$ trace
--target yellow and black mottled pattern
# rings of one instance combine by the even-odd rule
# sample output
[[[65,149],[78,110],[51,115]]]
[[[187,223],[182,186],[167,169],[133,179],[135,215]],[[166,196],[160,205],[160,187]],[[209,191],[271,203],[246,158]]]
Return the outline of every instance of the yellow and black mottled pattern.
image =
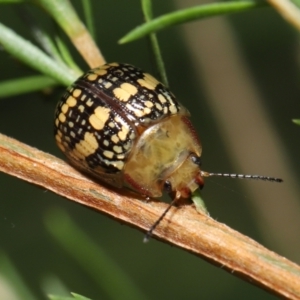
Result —
[[[111,63],[89,71],[82,78],[84,82],[90,85],[104,97],[110,98],[114,109],[121,110],[128,120],[136,124],[147,126],[151,123],[156,122],[165,117],[175,114],[179,111],[180,107],[173,94],[164,86],[149,74],[144,72],[140,69],[128,64]]]
[[[82,76],[70,87],[65,92],[57,106],[55,118],[55,137],[58,145],[72,163],[97,175],[106,174],[104,175],[121,173],[132,148],[141,132],[164,118],[178,113],[181,107],[170,91],[150,75],[137,68],[127,64],[110,63],[89,71]],[[111,179],[102,178],[112,184],[122,186],[118,179],[113,184]]]

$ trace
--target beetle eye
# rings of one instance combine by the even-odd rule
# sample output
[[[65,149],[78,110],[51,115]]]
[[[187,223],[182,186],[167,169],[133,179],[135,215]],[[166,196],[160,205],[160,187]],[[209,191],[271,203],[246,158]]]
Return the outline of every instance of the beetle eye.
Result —
[[[168,193],[172,192],[172,183],[171,185],[170,181],[166,180],[164,183],[164,187],[163,185],[164,190]]]
[[[200,167],[201,165],[201,158],[194,154],[191,154],[190,159],[191,157],[192,162]]]

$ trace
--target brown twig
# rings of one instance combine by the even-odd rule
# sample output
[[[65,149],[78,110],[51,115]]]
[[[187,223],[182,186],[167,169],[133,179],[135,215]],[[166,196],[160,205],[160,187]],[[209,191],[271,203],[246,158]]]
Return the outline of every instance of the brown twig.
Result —
[[[105,63],[105,59],[84,24],[79,17],[72,4],[70,1],[54,0],[51,1],[47,0],[38,0],[37,3],[43,7],[56,21],[65,32],[68,36],[73,44],[91,69],[102,65]]]
[[[300,299],[300,267],[288,260],[270,251],[254,241],[205,215],[199,214],[191,205],[178,208],[172,208],[166,217],[156,229],[154,233],[154,237],[204,258],[210,262],[223,268],[234,274],[260,286],[278,295],[291,299]],[[121,194],[103,187],[82,175],[63,161],[43,152],[0,134],[0,170],[6,173],[43,187],[69,199],[95,209],[127,224],[146,231],[164,211],[166,204],[154,201],[147,202],[137,198]]]
[[[84,59],[89,66],[91,68],[95,68],[100,66],[106,63],[106,62],[99,48],[97,47],[90,34],[86,29],[86,28],[82,26],[82,30],[71,36],[69,36],[72,42]]]
[[[298,7],[292,1],[288,0],[267,0],[271,6],[272,6],[281,14],[283,18],[291,24],[299,31],[300,29],[300,11]]]

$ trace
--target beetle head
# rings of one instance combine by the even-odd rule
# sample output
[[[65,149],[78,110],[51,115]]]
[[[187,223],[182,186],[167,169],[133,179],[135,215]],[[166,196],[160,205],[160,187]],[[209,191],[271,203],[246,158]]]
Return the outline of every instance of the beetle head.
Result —
[[[204,182],[200,168],[201,162],[200,157],[192,153],[184,160],[180,167],[176,169],[173,173],[168,176],[164,183],[164,189],[170,194],[173,199],[185,198],[190,198],[193,192],[198,188],[203,188]]]

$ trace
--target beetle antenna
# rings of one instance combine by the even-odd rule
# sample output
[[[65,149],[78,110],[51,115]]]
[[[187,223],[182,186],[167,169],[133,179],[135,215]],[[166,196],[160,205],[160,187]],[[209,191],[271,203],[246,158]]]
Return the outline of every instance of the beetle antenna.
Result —
[[[153,224],[149,229],[145,235],[143,241],[145,243],[147,243],[151,237],[155,229],[166,215],[171,208],[176,202],[179,198],[177,196],[176,198],[172,200],[172,201],[161,215]]]
[[[239,174],[220,173],[213,173],[202,171],[201,172],[201,176],[206,177],[216,176],[225,177],[235,178],[242,179],[248,179],[261,180],[275,182],[283,182],[283,179],[273,177],[258,175]]]

